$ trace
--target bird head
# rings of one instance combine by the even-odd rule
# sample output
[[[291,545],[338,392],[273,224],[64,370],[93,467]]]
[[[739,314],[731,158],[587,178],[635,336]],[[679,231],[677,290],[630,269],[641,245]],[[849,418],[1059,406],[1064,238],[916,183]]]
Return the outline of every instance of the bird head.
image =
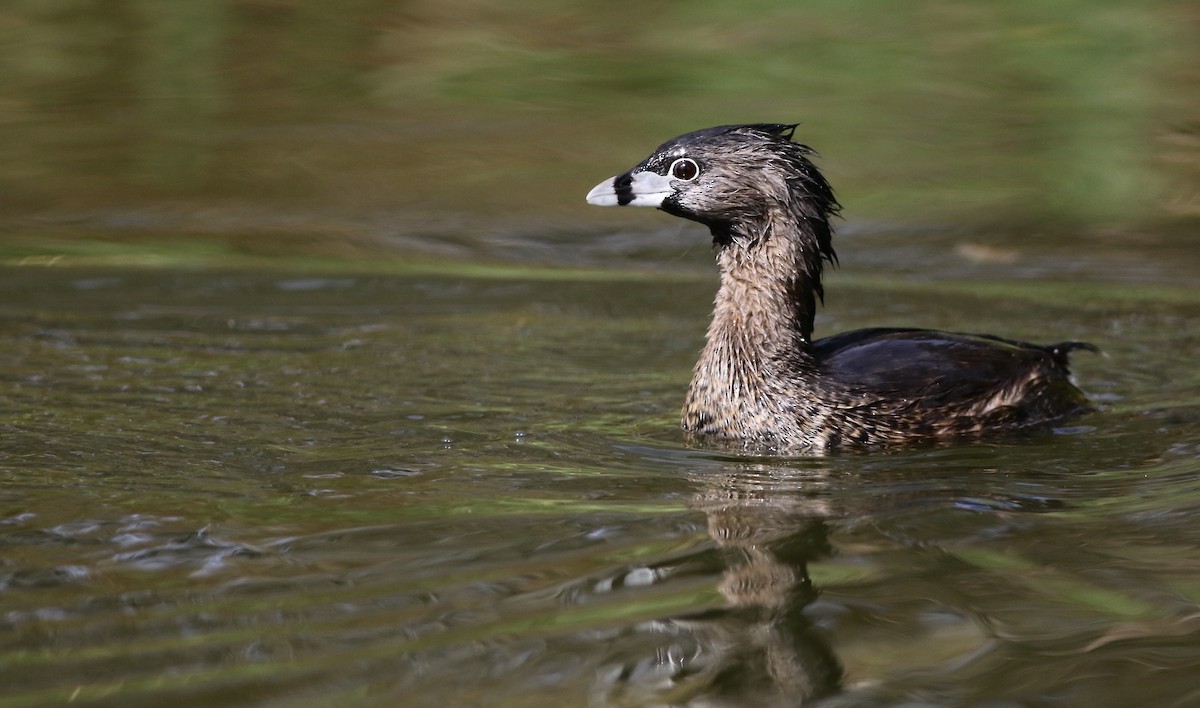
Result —
[[[763,231],[764,225],[783,215],[802,220],[816,220],[826,224],[819,250],[831,258],[827,220],[839,207],[828,184],[808,158],[814,151],[791,140],[795,124],[748,124],[716,127],[685,134],[666,142],[631,170],[600,183],[587,194],[588,203],[601,206],[647,206],[708,225],[717,242],[754,241]]]

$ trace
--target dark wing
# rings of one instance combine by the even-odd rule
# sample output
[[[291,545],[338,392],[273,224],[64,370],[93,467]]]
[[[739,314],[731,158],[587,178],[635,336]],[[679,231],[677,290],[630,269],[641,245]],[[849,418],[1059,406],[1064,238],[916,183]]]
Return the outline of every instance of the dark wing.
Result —
[[[991,336],[916,329],[876,328],[849,332],[818,340],[813,345],[815,357],[823,373],[854,391],[893,400],[904,399],[910,411],[938,409],[948,413],[1004,395],[1005,407],[1029,407],[1027,413],[1037,418],[1060,416],[1086,407],[1086,399],[1069,380],[1068,355],[1072,349],[1095,347],[1075,342],[1041,346]]]

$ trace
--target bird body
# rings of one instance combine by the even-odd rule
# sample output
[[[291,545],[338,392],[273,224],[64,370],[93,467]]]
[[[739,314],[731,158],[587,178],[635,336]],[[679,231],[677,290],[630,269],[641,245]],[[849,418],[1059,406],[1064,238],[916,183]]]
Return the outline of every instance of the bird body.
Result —
[[[857,330],[814,341],[812,337],[816,301],[823,298],[823,266],[835,260],[830,219],[840,208],[828,184],[809,159],[812,150],[791,140],[794,125],[754,124],[711,128],[680,136],[664,144],[632,170],[597,185],[588,195],[589,203],[607,206],[651,206],[710,227],[720,279],[711,324],[684,403],[681,425],[690,437],[698,442],[759,452],[810,453],[950,439],[1049,424],[1089,408],[1086,396],[1069,380],[1068,355],[1072,349],[1095,349],[1079,341],[1043,346],[990,336],[895,328]]]

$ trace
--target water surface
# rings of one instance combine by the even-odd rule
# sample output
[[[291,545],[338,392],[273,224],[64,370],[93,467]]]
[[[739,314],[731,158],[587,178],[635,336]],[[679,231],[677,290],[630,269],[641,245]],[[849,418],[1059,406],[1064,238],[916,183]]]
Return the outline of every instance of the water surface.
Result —
[[[29,0],[0,7],[0,127],[0,624],[1,705],[827,705],[1194,705],[1198,703],[1200,378],[1193,361],[1200,342],[1200,143],[1196,4],[1182,0],[1087,2],[708,3],[463,2],[208,2]],[[1056,429],[969,445],[810,459],[743,458],[685,447],[676,422],[716,285],[704,229],[645,210],[591,210],[582,195],[674,135],[714,124],[795,120],[845,204],[818,334],[869,326],[923,326],[1047,341],[1092,340],[1105,354],[1076,356],[1076,372],[1100,410]]]
[[[1009,700],[1024,704],[1186,704],[1195,698],[1198,573],[1193,515],[1200,510],[1200,398],[1191,359],[1200,304],[1194,282],[1130,286],[1111,263],[1080,275],[1082,295],[1064,295],[1051,257],[990,267],[983,295],[967,295],[957,279],[898,278],[881,288],[870,264],[833,273],[821,331],[903,322],[962,329],[985,312],[990,330],[1031,338],[1066,337],[1098,341],[1108,356],[1078,358],[1078,373],[1102,410],[1055,431],[975,445],[818,459],[741,459],[684,448],[674,422],[705,322],[713,281],[707,271],[678,268],[668,278],[578,269],[382,275],[348,272],[18,268],[4,272],[3,596],[10,705],[100,700],[127,703],[496,704],[791,703],[804,696],[838,705]],[[935,256],[919,247],[879,251],[878,236],[847,237],[843,257],[867,250],[904,272]],[[1195,273],[1197,264],[1150,251],[1136,268]]]

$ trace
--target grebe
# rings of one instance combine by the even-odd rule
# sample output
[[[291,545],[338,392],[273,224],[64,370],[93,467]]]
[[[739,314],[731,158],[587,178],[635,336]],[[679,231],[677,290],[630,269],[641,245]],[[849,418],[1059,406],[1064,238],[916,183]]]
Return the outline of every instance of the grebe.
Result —
[[[1088,400],[1069,378],[1068,355],[1074,349],[1097,349],[1080,341],[1041,346],[985,335],[898,328],[871,328],[812,340],[815,301],[823,296],[823,263],[835,261],[830,218],[841,209],[828,183],[808,158],[814,151],[791,140],[796,124],[752,124],[716,127],[685,134],[663,144],[633,169],[600,183],[586,196],[589,204],[605,206],[649,206],[708,226],[721,279],[707,338],[686,398],[681,424],[692,441],[750,451],[800,454],[951,439],[1046,425],[1089,409]]]

